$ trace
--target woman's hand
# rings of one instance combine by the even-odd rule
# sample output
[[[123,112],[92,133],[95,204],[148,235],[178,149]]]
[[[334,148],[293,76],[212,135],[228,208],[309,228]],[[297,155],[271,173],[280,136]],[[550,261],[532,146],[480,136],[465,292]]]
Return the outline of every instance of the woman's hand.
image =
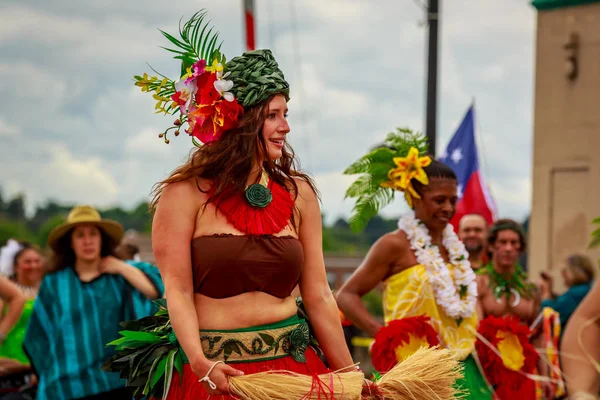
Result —
[[[542,301],[543,300],[544,300],[552,298],[552,295],[553,281],[552,277],[547,274],[543,273],[541,276],[541,279],[538,280],[537,285],[540,291]]]
[[[363,381],[363,386],[361,396],[362,398],[371,399],[383,399],[383,394],[375,382],[369,380],[365,378]]]
[[[120,274],[122,271],[122,267],[125,263],[119,259],[113,256],[107,256],[102,259],[100,264],[99,269],[101,273],[113,274]]]
[[[240,376],[245,374],[241,371],[236,369],[223,363],[217,363],[206,360],[207,361],[201,363],[196,367],[192,365],[192,369],[210,395],[225,395],[229,394],[229,376]],[[207,376],[211,381],[201,380]],[[214,383],[215,388],[211,387],[210,382]]]

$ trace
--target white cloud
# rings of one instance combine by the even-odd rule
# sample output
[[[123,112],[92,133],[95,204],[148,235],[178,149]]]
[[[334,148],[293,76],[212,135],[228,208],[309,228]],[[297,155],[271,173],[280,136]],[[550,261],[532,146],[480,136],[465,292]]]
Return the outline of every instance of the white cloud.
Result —
[[[513,179],[509,182],[500,182],[496,181],[491,184],[491,191],[495,198],[496,203],[502,204],[503,208],[503,215],[508,215],[514,218],[523,219],[527,216],[525,210],[528,210],[530,206],[532,185],[530,180],[526,178],[522,178],[518,179]]]
[[[331,224],[341,217],[346,218],[352,213],[353,205],[352,199],[344,199],[345,193],[348,188],[357,177],[345,175],[340,172],[331,172],[333,173],[315,174],[314,179],[321,196],[322,213],[325,214],[325,222]],[[380,213],[385,217],[390,218],[398,217],[401,213],[408,211],[408,207],[403,199],[403,194],[399,192],[395,194],[395,200]]]
[[[1,116],[0,119],[0,137],[5,136],[17,136],[21,134],[20,130],[17,126],[13,125],[11,125],[5,121]]]
[[[24,192],[27,196],[29,210],[33,205],[42,203],[48,199],[58,199],[69,203],[73,202],[91,204],[102,206],[112,205],[119,201],[119,187],[112,176],[107,171],[101,159],[92,157],[88,158],[81,158],[74,155],[62,144],[44,143],[44,150],[41,156],[43,165],[34,157],[21,160],[18,165],[12,165],[8,168],[0,169],[0,180],[5,184],[9,195],[18,192]]]

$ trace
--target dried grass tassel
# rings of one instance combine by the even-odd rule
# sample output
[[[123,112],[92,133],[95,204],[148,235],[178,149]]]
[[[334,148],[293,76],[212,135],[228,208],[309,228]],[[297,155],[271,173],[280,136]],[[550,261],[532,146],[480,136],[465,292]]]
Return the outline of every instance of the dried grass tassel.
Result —
[[[314,399],[331,400],[360,400],[364,377],[363,373],[357,371],[338,373],[331,373],[312,376],[285,371],[268,371],[229,378],[229,390],[232,395],[244,400],[289,400],[294,399],[310,400]]]
[[[383,399],[390,400],[420,400],[424,399],[449,400],[464,397],[464,393],[454,385],[457,379],[461,378],[463,367],[457,360],[452,357],[449,350],[437,347],[420,349],[390,370],[377,382],[380,396],[383,395]],[[371,397],[373,399],[382,397]]]
[[[449,400],[463,397],[464,393],[454,387],[455,381],[462,376],[462,365],[452,357],[449,350],[436,347],[420,349],[390,370],[375,385],[375,394],[361,398],[364,375],[358,371],[330,373],[312,376],[285,371],[271,371],[245,375],[230,378],[230,394],[244,400],[289,400],[293,399],[312,400],[358,400],[362,398],[369,400],[421,400],[426,399]]]

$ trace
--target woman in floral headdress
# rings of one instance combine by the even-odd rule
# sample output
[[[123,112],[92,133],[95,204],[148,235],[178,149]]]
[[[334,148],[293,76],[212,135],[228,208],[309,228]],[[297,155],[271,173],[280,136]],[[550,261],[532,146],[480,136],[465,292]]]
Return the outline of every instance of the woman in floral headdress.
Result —
[[[373,245],[362,264],[340,290],[337,295],[338,306],[354,324],[375,338],[371,350],[374,367],[380,372],[385,372],[419,348],[440,345],[449,349],[456,358],[463,361],[465,378],[458,384],[469,391],[470,399],[485,399],[491,397],[474,361],[470,356],[475,344],[475,335],[471,329],[477,326],[476,302],[477,288],[474,274],[468,262],[468,254],[449,223],[454,213],[457,199],[457,179],[451,168],[427,156],[427,146],[425,137],[404,129],[388,135],[384,145],[375,149],[347,169],[346,174],[362,174],[347,192],[348,197],[357,197],[354,214],[351,219],[351,226],[356,230],[362,229],[370,218],[393,199],[395,190],[402,192],[411,210],[400,218],[397,230],[384,235]],[[376,287],[380,282],[384,283],[384,326],[369,313],[360,298]]]
[[[144,329],[168,345],[154,368],[156,357],[132,356],[134,365],[149,365],[142,380],[129,369],[130,358],[123,360],[119,353],[110,364],[110,368],[122,371],[139,393],[178,399],[229,398],[229,377],[267,370],[287,370],[309,375],[329,372],[318,353],[310,346],[311,333],[306,321],[298,316],[298,306],[291,292],[299,285],[304,306],[328,363],[333,370],[353,368],[354,363],[346,347],[336,304],[327,284],[321,245],[321,218],[315,186],[310,178],[296,169],[294,154],[286,139],[290,129],[287,121],[289,86],[270,50],[256,50],[227,61],[216,45],[216,35],[206,34],[205,12],[199,12],[183,25],[178,39],[163,32],[183,61],[182,76],[177,82],[144,75],[135,78],[143,91],[154,91],[158,109],[178,114],[173,126],[159,135],[168,143],[171,130],[176,136],[185,131],[197,146],[188,161],[157,185],[154,198],[153,251],[165,282],[167,307],[158,317],[167,329],[160,331],[155,319]],[[124,331],[123,341],[113,343],[124,352],[135,336]]]

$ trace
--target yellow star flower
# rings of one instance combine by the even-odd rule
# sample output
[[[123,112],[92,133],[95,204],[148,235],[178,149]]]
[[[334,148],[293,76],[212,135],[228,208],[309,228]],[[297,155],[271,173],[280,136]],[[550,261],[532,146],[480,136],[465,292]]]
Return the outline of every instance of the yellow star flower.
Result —
[[[211,66],[207,66],[206,65],[205,70],[213,73],[217,73],[223,71],[224,67],[219,61],[216,57],[213,61]]]
[[[408,153],[405,157],[393,157],[396,167],[389,170],[388,175],[389,181],[384,182],[380,185],[385,188],[390,188],[404,192],[408,204],[412,208],[412,197],[417,198],[421,198],[415,190],[411,182],[413,178],[425,185],[429,183],[427,175],[423,168],[431,164],[431,158],[427,156],[419,157],[419,150],[412,146]]]
[[[388,174],[389,179],[394,183],[394,185],[402,189],[406,189],[413,178],[426,185],[429,183],[428,178],[423,168],[427,166],[432,162],[429,156],[419,157],[419,152],[417,148],[411,147],[406,157],[394,157],[393,160],[397,167],[390,170]]]

